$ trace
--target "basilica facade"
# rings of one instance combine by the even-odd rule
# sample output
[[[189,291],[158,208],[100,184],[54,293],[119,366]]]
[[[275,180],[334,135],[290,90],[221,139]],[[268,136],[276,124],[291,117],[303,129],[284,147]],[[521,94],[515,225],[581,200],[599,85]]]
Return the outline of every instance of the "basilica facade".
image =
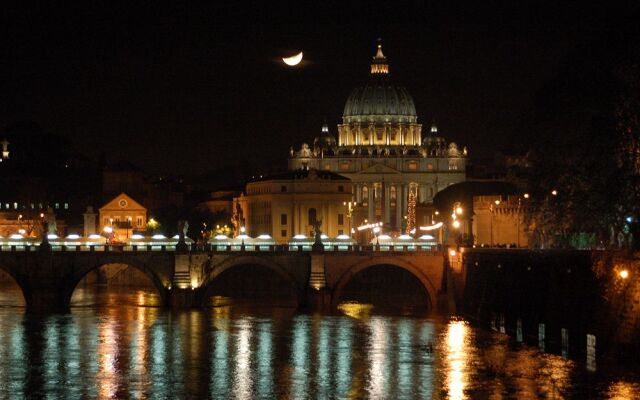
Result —
[[[454,142],[448,143],[438,132],[437,126],[432,125],[425,134],[418,118],[412,97],[404,87],[394,85],[390,77],[388,61],[382,50],[382,45],[378,44],[377,52],[373,58],[368,82],[352,91],[346,102],[341,123],[337,127],[337,141],[325,124],[311,146],[305,143],[297,150],[289,149],[288,169],[293,170],[315,169],[334,172],[350,179],[352,183],[353,226],[358,226],[366,222],[382,222],[388,231],[405,231],[412,207],[425,208],[430,205],[436,193],[452,184],[464,181],[465,175],[467,148],[460,149]],[[429,223],[428,212],[423,212],[415,224]]]

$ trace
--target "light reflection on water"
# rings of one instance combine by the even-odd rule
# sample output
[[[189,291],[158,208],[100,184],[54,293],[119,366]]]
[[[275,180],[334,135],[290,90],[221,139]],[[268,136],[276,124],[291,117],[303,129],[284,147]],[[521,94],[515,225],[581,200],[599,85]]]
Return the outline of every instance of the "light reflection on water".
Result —
[[[355,399],[361,398],[386,399],[434,398],[451,399],[501,398],[544,398],[589,397],[619,399],[633,398],[640,390],[637,375],[608,376],[604,373],[588,374],[580,363],[524,346],[517,347],[497,333],[478,330],[463,321],[381,315],[370,305],[350,304],[335,315],[301,314],[292,309],[239,308],[233,304],[201,311],[172,312],[148,306],[149,299],[154,299],[154,293],[135,289],[127,293],[102,293],[93,298],[105,300],[102,306],[89,306],[86,296],[70,314],[45,317],[26,316],[21,308],[0,308],[0,398],[154,398],[283,399],[324,398]],[[112,306],[118,297],[126,306]]]

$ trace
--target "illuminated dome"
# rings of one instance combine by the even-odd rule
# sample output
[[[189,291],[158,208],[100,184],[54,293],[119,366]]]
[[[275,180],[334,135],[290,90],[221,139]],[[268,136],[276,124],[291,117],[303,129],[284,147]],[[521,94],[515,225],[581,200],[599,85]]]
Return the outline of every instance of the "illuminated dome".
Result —
[[[346,102],[343,114],[343,124],[365,122],[388,123],[416,123],[417,115],[413,99],[405,88],[392,84],[389,78],[389,68],[386,58],[382,52],[381,44],[378,44],[378,50],[372,61],[370,79],[368,83],[353,90]]]
[[[343,123],[338,125],[338,146],[402,146],[405,150],[407,146],[420,146],[422,141],[421,132],[421,126],[417,121],[417,114],[412,97],[404,87],[396,86],[392,84],[389,78],[389,67],[387,60],[382,51],[382,45],[379,43],[371,64],[370,77],[368,83],[355,89],[347,99],[343,114]]]
[[[325,121],[322,127],[322,130],[320,136],[316,137],[314,141],[314,149],[321,150],[325,150],[333,148],[337,144],[336,140],[329,132],[328,126]]]

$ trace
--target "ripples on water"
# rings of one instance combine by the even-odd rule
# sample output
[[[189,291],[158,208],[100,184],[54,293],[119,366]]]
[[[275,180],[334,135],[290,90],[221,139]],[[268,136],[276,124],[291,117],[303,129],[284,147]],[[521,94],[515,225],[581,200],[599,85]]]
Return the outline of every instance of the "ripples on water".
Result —
[[[503,398],[634,398],[640,391],[637,375],[609,376],[601,371],[595,374],[586,373],[581,363],[542,353],[530,347],[510,344],[505,336],[472,328],[465,321],[451,321],[422,317],[402,317],[379,314],[368,304],[343,304],[336,315],[301,314],[290,308],[237,307],[232,301],[205,311],[170,312],[156,307],[158,296],[152,291],[140,289],[103,290],[77,290],[74,296],[74,306],[70,314],[36,318],[25,315],[23,307],[0,307],[0,399],[17,399],[26,397],[71,399],[80,398],[139,398],[292,399],[319,398],[352,399],[367,398],[377,399],[446,398],[450,399]],[[0,297],[3,305],[11,293],[5,290]]]

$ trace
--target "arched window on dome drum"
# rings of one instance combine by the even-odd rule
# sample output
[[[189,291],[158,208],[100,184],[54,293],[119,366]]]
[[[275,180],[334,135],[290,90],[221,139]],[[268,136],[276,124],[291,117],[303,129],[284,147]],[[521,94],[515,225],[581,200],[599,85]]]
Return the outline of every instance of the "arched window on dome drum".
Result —
[[[368,204],[369,196],[369,192],[368,187],[364,186],[363,188],[362,186],[362,198],[363,206],[367,206]]]
[[[391,186],[390,189],[390,205],[391,207],[395,207],[396,206],[396,202],[397,196],[396,186]]]

